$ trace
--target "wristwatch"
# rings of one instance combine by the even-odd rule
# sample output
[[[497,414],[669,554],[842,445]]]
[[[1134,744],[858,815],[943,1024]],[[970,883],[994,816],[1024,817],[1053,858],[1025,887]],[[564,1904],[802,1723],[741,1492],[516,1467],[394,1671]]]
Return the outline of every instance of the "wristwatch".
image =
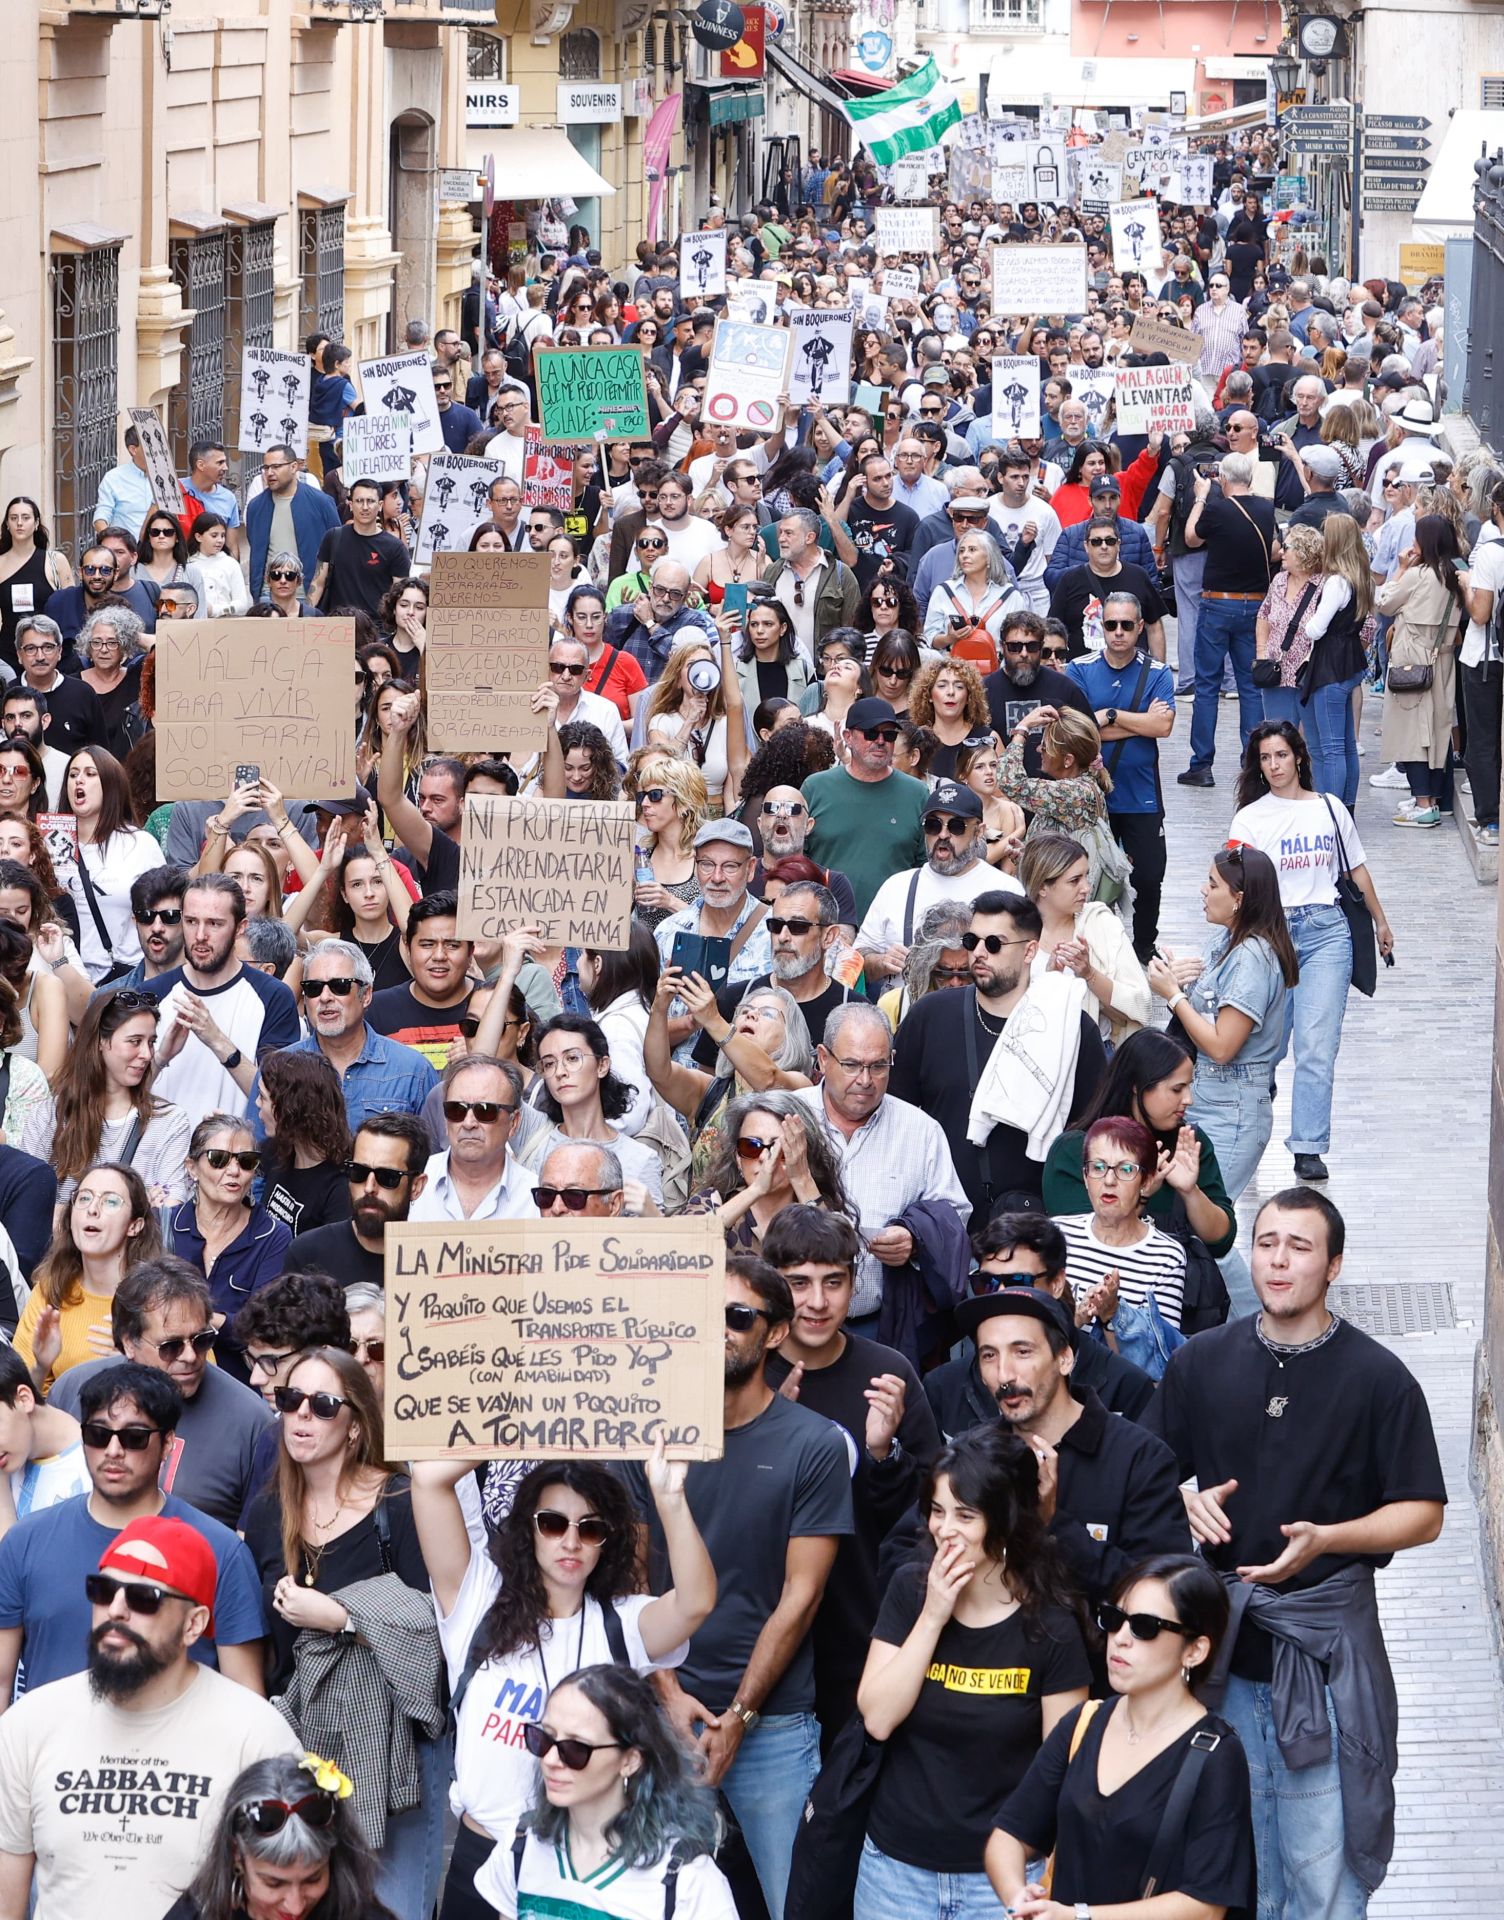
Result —
[[[1118,709],[1115,707],[1109,707],[1106,711],[1106,719],[1105,724],[1112,727],[1118,723]]]
[[[237,1047],[220,1063],[226,1071],[233,1072],[241,1064],[243,1056],[241,1050]]]
[[[745,1732],[751,1732],[761,1718],[759,1711],[747,1707],[735,1699],[727,1710],[742,1722]]]

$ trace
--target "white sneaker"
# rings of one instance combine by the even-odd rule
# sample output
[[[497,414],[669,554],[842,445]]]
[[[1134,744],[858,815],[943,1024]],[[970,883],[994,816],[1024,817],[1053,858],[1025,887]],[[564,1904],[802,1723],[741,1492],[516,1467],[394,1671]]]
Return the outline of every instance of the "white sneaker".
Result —
[[[1398,804],[1394,818],[1397,822],[1402,816],[1408,816],[1419,810],[1418,805],[1413,796]]]
[[[1369,785],[1376,788],[1396,790],[1408,790],[1409,784],[1407,776],[1396,766],[1392,765],[1382,772],[1369,777]]]

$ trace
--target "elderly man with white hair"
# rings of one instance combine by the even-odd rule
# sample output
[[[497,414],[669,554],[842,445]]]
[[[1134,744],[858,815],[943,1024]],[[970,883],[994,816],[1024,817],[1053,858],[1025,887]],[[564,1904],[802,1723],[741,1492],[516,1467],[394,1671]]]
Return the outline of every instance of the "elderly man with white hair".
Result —
[[[1263,718],[1261,697],[1253,679],[1257,614],[1276,567],[1277,537],[1274,504],[1252,494],[1253,460],[1244,453],[1225,454],[1218,466],[1218,485],[1199,474],[1194,483],[1195,499],[1184,530],[1188,547],[1207,551],[1196,637],[1196,684],[1189,767],[1177,777],[1179,785],[1213,787],[1217,706],[1225,661],[1231,657],[1240,703],[1240,746],[1245,748],[1252,729]]]

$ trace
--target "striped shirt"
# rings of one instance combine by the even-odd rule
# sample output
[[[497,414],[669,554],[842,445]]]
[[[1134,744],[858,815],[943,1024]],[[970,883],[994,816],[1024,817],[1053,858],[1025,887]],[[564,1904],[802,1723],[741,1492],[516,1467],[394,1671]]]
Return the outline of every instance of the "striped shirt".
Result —
[[[1201,373],[1215,382],[1240,359],[1240,344],[1248,328],[1247,310],[1240,304],[1230,300],[1218,311],[1209,299],[1197,307],[1190,326],[1202,342],[1202,351],[1198,366]]]
[[[1185,1248],[1165,1233],[1143,1221],[1144,1237],[1131,1246],[1111,1247],[1098,1239],[1094,1214],[1058,1217],[1055,1222],[1067,1241],[1067,1272],[1077,1301],[1084,1299],[1113,1270],[1119,1275],[1119,1299],[1141,1307],[1152,1290],[1163,1318],[1178,1328],[1181,1322],[1185,1282]]]

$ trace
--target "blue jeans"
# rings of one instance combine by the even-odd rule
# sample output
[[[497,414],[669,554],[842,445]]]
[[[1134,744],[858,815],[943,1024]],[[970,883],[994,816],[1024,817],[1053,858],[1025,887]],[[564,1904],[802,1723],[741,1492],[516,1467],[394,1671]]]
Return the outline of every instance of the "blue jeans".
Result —
[[[863,1844],[853,1905],[854,1920],[999,1920],[1004,1910],[985,1872],[952,1874],[937,1873],[907,1865],[883,1853],[868,1837]]]
[[[438,1896],[443,1864],[445,1814],[452,1771],[452,1743],[447,1735],[434,1740],[418,1737],[417,1752],[420,1780],[419,1804],[402,1813],[388,1816],[383,1844],[377,1855],[376,1895],[399,1920],[430,1920]]]
[[[1200,597],[1207,556],[1204,549],[1174,557],[1171,563],[1176,602],[1177,648],[1176,691],[1190,688],[1194,682],[1196,638],[1201,601]]]
[[[1220,1066],[1203,1058],[1198,1061],[1188,1122],[1201,1127],[1212,1141],[1229,1199],[1235,1202],[1255,1174],[1272,1132],[1271,1067],[1241,1067],[1235,1063]],[[1235,1246],[1217,1261],[1230,1298],[1230,1317],[1241,1318],[1259,1310],[1260,1306],[1244,1256]]]
[[[1287,996],[1283,1060],[1293,1036],[1295,1056],[1291,1126],[1286,1145],[1291,1154],[1323,1154],[1329,1145],[1333,1080],[1352,968],[1351,936],[1340,906],[1293,907],[1286,913],[1300,965],[1300,984]]]
[[[1367,676],[1361,673],[1343,681],[1331,683],[1314,692],[1305,708],[1305,733],[1311,756],[1315,788],[1340,797],[1351,811],[1356,805],[1360,774],[1351,693]]]
[[[1291,1772],[1275,1740],[1270,1684],[1230,1677],[1221,1712],[1234,1729],[1244,1749],[1249,1769],[1258,1884],[1257,1920],[1364,1920],[1369,1897],[1346,1861],[1337,1749],[1337,1727],[1329,1691],[1326,1698],[1332,1745],[1326,1762]]]
[[[1191,769],[1209,770],[1214,762],[1218,704],[1225,662],[1231,657],[1240,704],[1240,746],[1245,748],[1251,731],[1263,718],[1262,690],[1253,683],[1252,670],[1256,647],[1257,601],[1202,599],[1197,617],[1195,654],[1196,688],[1191,734]]]
[[[812,1713],[765,1716],[743,1740],[721,1787],[739,1824],[772,1920],[782,1920],[794,1844],[808,1795],[819,1768],[819,1723]]]
[[[1299,728],[1303,726],[1305,709],[1301,706],[1299,690],[1281,686],[1261,688],[1264,721],[1272,723],[1287,722]]]

